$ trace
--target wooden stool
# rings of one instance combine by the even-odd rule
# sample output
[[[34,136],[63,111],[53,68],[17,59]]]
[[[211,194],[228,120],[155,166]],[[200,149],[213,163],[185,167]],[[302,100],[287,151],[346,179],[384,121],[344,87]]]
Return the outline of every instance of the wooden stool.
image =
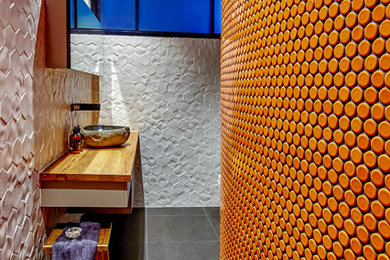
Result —
[[[109,228],[101,228],[96,252],[95,256],[95,260],[109,260],[109,243],[112,226],[111,227],[111,224]],[[52,249],[53,245],[56,240],[61,234],[63,231],[63,229],[54,229],[51,233],[44,245],[43,248],[43,253],[46,254],[52,255]]]

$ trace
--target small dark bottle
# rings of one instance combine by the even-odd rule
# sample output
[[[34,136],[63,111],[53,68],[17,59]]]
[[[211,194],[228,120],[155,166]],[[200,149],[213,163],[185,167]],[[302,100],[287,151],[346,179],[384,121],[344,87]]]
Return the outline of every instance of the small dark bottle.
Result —
[[[76,154],[80,153],[82,149],[81,142],[81,138],[80,129],[79,127],[75,127],[73,130],[73,134],[70,136],[70,140],[69,151],[71,153]]]

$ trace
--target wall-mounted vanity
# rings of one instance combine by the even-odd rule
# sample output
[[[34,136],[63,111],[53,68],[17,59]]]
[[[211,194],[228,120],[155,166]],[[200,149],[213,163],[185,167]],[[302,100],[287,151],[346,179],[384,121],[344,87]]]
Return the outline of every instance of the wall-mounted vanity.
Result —
[[[133,185],[132,176],[137,148],[138,142],[138,132],[131,132],[129,139],[124,145],[118,147],[102,148],[86,148],[79,154],[65,154],[40,173],[41,195],[41,207],[67,207],[88,208],[87,212],[112,213],[131,213]]]

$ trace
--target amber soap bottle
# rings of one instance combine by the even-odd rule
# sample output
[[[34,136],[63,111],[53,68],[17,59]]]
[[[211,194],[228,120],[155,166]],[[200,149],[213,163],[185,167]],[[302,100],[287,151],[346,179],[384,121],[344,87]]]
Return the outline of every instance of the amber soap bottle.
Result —
[[[77,154],[81,152],[82,148],[82,140],[80,130],[80,126],[79,128],[78,126],[73,129],[73,133],[70,137],[69,148],[69,152],[75,154]]]

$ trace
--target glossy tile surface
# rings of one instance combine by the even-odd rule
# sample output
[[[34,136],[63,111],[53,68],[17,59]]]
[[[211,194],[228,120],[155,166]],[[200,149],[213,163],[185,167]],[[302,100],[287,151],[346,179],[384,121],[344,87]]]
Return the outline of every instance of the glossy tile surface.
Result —
[[[206,212],[211,212],[201,208],[154,208],[150,209],[135,209],[132,215],[113,215],[109,217],[113,223],[113,230],[110,245],[110,259],[134,259],[145,260],[163,259],[172,260],[176,259],[203,260],[213,260],[219,259],[219,238],[212,224],[217,225],[217,218],[212,222]]]
[[[223,0],[222,5],[221,64],[221,210],[221,259],[390,259],[390,210],[390,75],[390,6],[388,0],[343,0],[337,1],[307,0],[267,1]]]
[[[213,229],[219,239],[220,233],[220,208],[218,207],[206,207],[208,208],[204,208],[204,209],[209,220],[213,228]]]
[[[219,241],[209,241],[205,242],[201,241],[196,242],[149,242],[148,260],[157,260],[159,259],[164,260],[215,260],[219,259]]]
[[[147,215],[150,216],[206,216],[204,208],[200,207],[194,208],[190,207],[192,208],[148,208],[147,211]]]
[[[213,230],[211,224],[206,216],[148,216],[147,220],[148,224],[148,241],[200,241],[204,240],[209,241],[217,240],[216,235]]]

